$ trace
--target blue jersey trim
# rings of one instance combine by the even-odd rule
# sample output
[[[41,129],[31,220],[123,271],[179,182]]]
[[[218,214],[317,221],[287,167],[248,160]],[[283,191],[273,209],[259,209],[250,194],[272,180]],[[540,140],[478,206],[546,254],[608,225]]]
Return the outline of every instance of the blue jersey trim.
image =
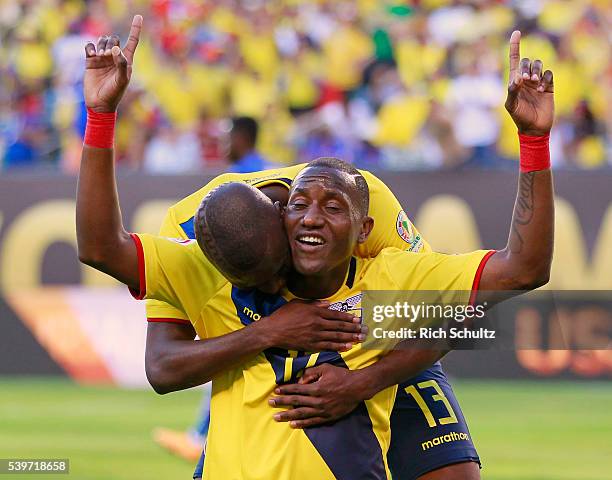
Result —
[[[191,239],[195,239],[194,222],[194,217],[191,217],[191,218],[184,222],[179,224],[188,238]]]

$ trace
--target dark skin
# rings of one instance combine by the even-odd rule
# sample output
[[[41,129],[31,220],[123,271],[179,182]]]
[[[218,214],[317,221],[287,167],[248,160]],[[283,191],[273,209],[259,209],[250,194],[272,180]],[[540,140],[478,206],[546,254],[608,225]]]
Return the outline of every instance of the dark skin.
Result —
[[[293,301],[276,310],[273,314],[235,332],[218,337],[202,340],[194,340],[195,332],[191,325],[152,322],[148,323],[145,366],[148,379],[157,393],[163,394],[204,384],[211,380],[216,375],[241,364],[269,348],[275,347],[289,350],[318,351],[330,350],[345,351],[351,348],[353,344],[364,340],[367,328],[353,321],[353,316],[329,310],[327,301],[310,303]],[[352,321],[345,321],[346,316]]]
[[[203,252],[210,261],[234,286],[244,289],[256,288],[266,293],[275,294],[284,287],[286,274],[291,265],[287,239],[282,224],[280,203],[266,196],[264,192],[240,182],[230,182],[218,187],[209,193],[196,213],[194,224],[196,237]],[[259,240],[255,246],[266,250],[258,250],[258,263],[245,272],[233,267],[229,261],[234,254],[240,254],[239,250],[233,252],[227,247],[224,235],[231,235],[227,232],[223,233],[225,225],[219,224],[218,235],[214,235],[214,220],[211,224],[210,212],[223,212],[224,221],[230,218],[232,222],[238,221],[236,215],[246,214],[249,219],[257,218]],[[248,205],[248,212],[245,211],[244,205]],[[275,190],[269,189],[273,195]],[[231,212],[236,209],[235,215]]]
[[[271,315],[245,328],[221,337],[194,342],[193,331],[179,326],[151,328],[157,330],[150,335],[156,340],[160,332],[168,334],[164,355],[154,349],[148,349],[147,357],[157,353],[160,359],[155,365],[148,364],[147,372],[155,389],[161,393],[206,383],[216,374],[246,361],[272,346],[301,351],[345,350],[363,339],[364,329],[352,315],[327,309],[325,303],[292,302]],[[76,214],[79,257],[82,262],[110,275],[135,290],[139,290],[139,277],[137,251],[133,241],[123,225],[119,205],[114,172],[114,149],[97,148],[84,145],[78,185]],[[114,112],[129,83],[134,55],[142,26],[142,17],[136,16],[133,21],[128,41],[123,50],[119,47],[119,37],[101,37],[96,48],[92,42],[86,45],[86,69],[84,79],[84,96],[87,107],[97,112]],[[160,373],[177,370],[177,377],[169,377]],[[271,188],[271,195],[283,198],[277,190]],[[203,365],[201,369],[194,369],[192,365]],[[281,228],[280,221],[276,228]]]
[[[79,256],[85,262],[110,274],[132,287],[138,286],[137,271],[137,262],[134,245],[122,226],[112,166],[113,150],[84,147],[83,156],[83,168],[80,179],[77,213],[77,232],[79,243]],[[532,182],[523,182],[521,207],[522,213],[515,211],[515,229],[506,248],[495,255],[487,265],[481,285],[483,289],[489,266],[497,264],[497,268],[490,268],[491,274],[513,289],[523,286],[533,288],[547,280],[550,258],[545,254],[552,251],[552,221],[542,220],[552,209],[552,189],[549,172],[538,172],[527,176],[533,178]],[[95,111],[102,112],[114,111],[127,85],[131,71],[131,65],[142,23],[142,18],[135,17],[128,43],[123,51],[118,49],[118,40],[106,37],[98,42],[98,52],[104,50],[103,54],[97,53],[94,44],[87,45],[87,71],[85,77],[85,96],[87,105]],[[371,380],[380,380],[374,373],[376,368],[396,373],[392,384],[416,374],[414,365],[402,364],[402,360],[410,357],[397,350],[381,361],[365,370],[372,372]],[[548,82],[545,75],[538,81],[516,80],[516,87],[509,88],[510,112],[513,117],[528,108],[519,108],[523,102],[522,88],[532,85],[531,90],[543,89],[543,93],[550,94],[550,107],[552,107],[552,74]],[[530,125],[536,128],[523,128],[522,132],[534,135],[546,133],[546,128],[540,130],[538,122],[520,124],[519,128]],[[523,273],[521,269],[521,260],[535,257],[537,261],[534,267]],[[535,252],[529,241],[535,237],[542,239],[540,252]],[[423,368],[430,364],[444,352],[432,352],[432,358]],[[362,387],[356,395],[363,395],[367,389]],[[534,225],[538,225],[541,229],[533,235]],[[332,412],[331,416],[337,418],[343,414]],[[546,203],[547,189],[550,194],[550,202]],[[326,378],[319,374],[317,384]],[[379,390],[387,386],[378,382]],[[536,110],[539,119],[546,117],[540,113]],[[520,72],[517,66],[510,71]],[[317,392],[311,391],[310,395],[315,396]],[[327,288],[331,289],[332,281]],[[369,380],[366,384],[373,385]]]
[[[518,191],[507,245],[504,249],[496,252],[487,262],[482,274],[477,301],[491,303],[500,300],[499,296],[493,297],[490,291],[518,291],[531,290],[547,283],[552,259],[554,236],[554,210],[552,177],[550,169],[520,174]],[[312,369],[304,375],[298,384],[280,386],[276,391],[280,396],[270,401],[276,406],[298,407],[279,414],[279,421],[288,421],[297,429],[337,419],[353,410],[361,401],[370,398],[378,391],[411,378],[421,371],[420,365],[429,365],[445,355],[445,351],[425,351],[395,350],[375,364],[359,371],[350,371],[322,365]],[[520,133],[533,136],[542,136],[549,133],[553,123],[554,111],[552,71],[543,71],[542,61],[520,60],[520,32],[513,32],[510,42],[510,76],[506,108],[517,126]],[[345,387],[349,393],[343,397],[341,402],[335,402],[339,392],[344,392]]]
[[[292,254],[293,270],[288,277],[288,288],[297,296],[303,298],[325,298],[334,294],[343,283],[352,254],[357,244],[365,242],[373,227],[373,220],[362,212],[357,214],[358,196],[353,179],[347,174],[320,167],[307,167],[295,178],[285,213],[285,226]],[[345,188],[352,184],[353,188]]]

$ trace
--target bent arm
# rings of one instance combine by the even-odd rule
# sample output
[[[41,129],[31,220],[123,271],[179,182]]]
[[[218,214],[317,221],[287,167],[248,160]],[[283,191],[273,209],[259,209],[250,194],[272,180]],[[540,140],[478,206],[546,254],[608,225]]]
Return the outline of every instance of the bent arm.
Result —
[[[208,339],[194,340],[195,332],[191,325],[165,322],[148,322],[147,349],[145,359],[147,376],[152,387],[160,394],[188,388],[208,382],[216,375],[250,360],[268,348],[275,347],[289,350],[306,351],[349,350],[353,344],[363,340],[365,330],[350,313],[331,310],[321,303],[293,301],[284,305],[271,314],[236,331]]]
[[[548,140],[554,117],[554,98],[553,73],[549,70],[543,71],[543,63],[539,60],[531,61],[527,57],[520,60],[520,31],[514,31],[510,39],[509,59],[510,71],[507,97],[505,106],[519,131],[521,173],[508,242],[505,248],[491,256],[484,268],[481,279],[479,301],[491,298],[484,290],[515,291],[534,289],[548,282],[552,260],[554,235],[554,214],[553,185],[550,163]]]
[[[484,301],[489,295],[486,290],[509,291],[519,291],[532,290],[548,283],[552,261],[554,238],[554,207],[552,174],[550,168],[543,170],[520,173],[518,191],[515,203],[508,241],[506,247],[492,255],[483,269],[477,301]]]
[[[97,48],[91,41],[85,47],[85,71],[83,79],[83,91],[87,112],[87,122],[77,192],[76,226],[79,260],[114,277],[135,290],[139,285],[137,250],[129,235],[123,227],[115,180],[113,138],[117,107],[129,83],[134,55],[138,43],[143,20],[139,14],[133,18],[127,43],[122,51],[118,35],[99,37]]]
[[[117,191],[114,168],[114,148],[97,148],[84,145],[78,182],[77,193],[76,224],[79,261],[110,275],[137,291],[139,287],[139,277],[137,251],[132,239],[123,226]]]
[[[378,361],[371,365],[362,369],[351,371],[352,380],[361,390],[362,394],[360,400],[371,399],[375,394],[389,387],[400,384],[416,376],[433,365],[437,361],[445,356],[448,350],[430,350],[410,348],[407,343],[407,348],[394,350]]]
[[[194,387],[209,382],[214,376],[249,360],[269,347],[267,337],[257,322],[237,331],[219,337],[202,340],[194,340],[195,332],[191,325],[160,322],[149,322],[147,332],[145,362],[145,371],[150,384],[157,393],[162,394]]]

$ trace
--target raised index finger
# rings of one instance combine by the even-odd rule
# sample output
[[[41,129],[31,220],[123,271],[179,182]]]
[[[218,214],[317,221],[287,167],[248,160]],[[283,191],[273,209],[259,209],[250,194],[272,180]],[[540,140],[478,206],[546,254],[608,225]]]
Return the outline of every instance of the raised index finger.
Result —
[[[510,70],[510,82],[515,78],[515,75],[519,67],[520,57],[520,47],[521,31],[515,30],[512,34],[510,40],[509,56]]]
[[[123,52],[127,59],[129,64],[132,64],[134,53],[138,44],[143,21],[143,17],[140,15],[135,15],[133,19],[129,34],[128,40],[123,50]]]

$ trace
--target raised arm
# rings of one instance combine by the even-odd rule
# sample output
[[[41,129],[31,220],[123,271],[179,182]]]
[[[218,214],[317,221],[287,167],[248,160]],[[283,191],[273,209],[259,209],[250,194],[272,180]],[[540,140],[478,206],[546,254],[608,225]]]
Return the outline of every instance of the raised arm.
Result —
[[[543,71],[543,63],[539,60],[531,61],[527,58],[520,60],[520,32],[514,31],[510,41],[510,75],[507,99],[504,105],[518,128],[520,147],[520,171],[517,196],[515,203],[508,242],[505,248],[492,255],[483,269],[480,285],[479,302],[492,297],[484,291],[523,291],[535,289],[548,282],[552,260],[554,236],[554,210],[553,187],[548,144],[548,140],[554,117],[553,75],[550,70]]]
[[[507,246],[489,257],[481,276],[477,301],[487,300],[491,304],[501,299],[499,295],[491,294],[485,291],[507,291],[510,295],[544,285],[548,280],[553,250],[554,215],[553,188],[548,146],[548,136],[553,123],[554,110],[553,93],[553,76],[550,70],[542,72],[543,66],[540,60],[532,62],[526,58],[519,61],[520,32],[514,31],[510,40],[510,79],[505,106],[518,128],[521,151],[519,185]],[[294,427],[301,428],[335,420],[353,410],[361,401],[370,398],[380,390],[408,380],[444,356],[447,350],[394,350],[373,365],[360,370],[351,371],[328,365],[322,365],[306,371],[299,384],[279,386],[277,396],[269,401],[274,406],[297,407],[275,415],[278,421],[290,421]]]
[[[114,127],[117,107],[128,85],[131,76],[134,53],[137,46],[142,25],[142,17],[138,14],[133,20],[128,40],[122,51],[117,35],[100,37],[97,47],[92,43],[85,45],[86,67],[84,78],[84,95],[88,116],[77,191],[76,225],[79,258],[82,262],[110,275],[137,291],[139,286],[137,250],[130,236],[124,229],[118,199],[114,169]]]

